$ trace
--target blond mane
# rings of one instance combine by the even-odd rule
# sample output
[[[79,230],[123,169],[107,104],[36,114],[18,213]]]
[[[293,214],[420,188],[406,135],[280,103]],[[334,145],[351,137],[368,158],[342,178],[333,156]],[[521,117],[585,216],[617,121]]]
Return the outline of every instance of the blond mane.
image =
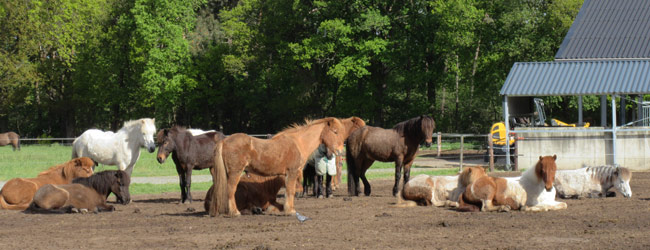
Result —
[[[312,120],[305,117],[304,124],[293,123],[284,129],[273,136],[272,138],[285,134],[297,132],[309,126],[326,122],[332,121],[334,118],[328,117],[330,118],[324,118],[316,120]]]

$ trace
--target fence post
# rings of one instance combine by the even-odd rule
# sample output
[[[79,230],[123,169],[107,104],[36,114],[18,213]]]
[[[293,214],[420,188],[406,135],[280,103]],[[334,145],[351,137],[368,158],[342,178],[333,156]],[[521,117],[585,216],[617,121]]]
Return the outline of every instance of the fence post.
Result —
[[[518,142],[517,137],[515,134],[514,145],[515,149],[514,154],[514,164],[513,171],[519,171],[518,168]]]
[[[441,132],[437,132],[437,157],[440,157],[441,153]]]
[[[488,134],[488,148],[489,160],[489,164],[490,172],[494,172],[494,154],[493,145],[493,141],[490,136],[490,134]]]
[[[464,135],[461,135],[460,150],[460,167],[459,172],[462,172],[463,168],[463,163],[464,147]]]

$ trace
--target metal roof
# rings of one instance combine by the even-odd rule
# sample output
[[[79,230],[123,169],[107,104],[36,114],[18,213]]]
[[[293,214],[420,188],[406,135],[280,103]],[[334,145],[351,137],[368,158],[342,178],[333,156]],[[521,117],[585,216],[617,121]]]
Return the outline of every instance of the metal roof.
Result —
[[[627,94],[650,94],[650,60],[638,60],[634,61],[566,61],[544,62],[518,62],[513,65],[500,92],[501,95],[514,96],[561,96]]]
[[[562,43],[555,57],[556,60],[593,60],[608,59],[621,60],[650,59],[650,1],[644,0],[585,0],[577,16]]]

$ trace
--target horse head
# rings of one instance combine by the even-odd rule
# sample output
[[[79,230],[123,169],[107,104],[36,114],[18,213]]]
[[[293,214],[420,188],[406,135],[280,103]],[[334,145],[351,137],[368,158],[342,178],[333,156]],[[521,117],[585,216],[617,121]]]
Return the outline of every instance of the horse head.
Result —
[[[151,119],[149,118],[139,119],[140,126],[139,135],[141,139],[142,143],[149,153],[153,153],[155,150],[155,144],[154,137],[153,137],[156,132],[155,122],[155,118]]]
[[[557,168],[555,161],[557,157],[554,155],[552,156],[540,156],[537,164],[535,168],[535,172],[538,178],[543,180],[546,191],[552,191],[554,181]]]
[[[460,181],[462,186],[467,186],[474,182],[478,179],[482,177],[487,175],[484,168],[480,167],[465,167],[459,176]]]
[[[87,157],[76,158],[71,160],[65,165],[63,169],[63,173],[66,178],[70,178],[70,180],[81,177],[88,177],[94,174],[93,169],[95,164],[93,160]]]
[[[169,154],[175,150],[176,146],[175,142],[170,135],[170,129],[161,129],[157,134],[157,140],[156,140],[159,146],[158,147],[157,160],[160,164],[164,163]]]
[[[432,144],[432,137],[433,131],[435,128],[435,122],[433,118],[429,116],[425,116],[423,115],[421,116],[420,117],[420,124],[421,124],[420,128],[425,139],[425,146],[429,148]]]
[[[320,135],[321,143],[326,145],[328,149],[328,153],[333,152],[337,155],[342,155],[344,150],[345,132],[345,128],[339,119],[335,118],[326,118],[325,126]]]
[[[632,174],[627,168],[621,167],[617,167],[615,172],[614,174],[616,178],[613,181],[616,188],[624,197],[629,198],[632,196],[632,192],[629,184]]]
[[[124,205],[128,204],[131,201],[129,188],[130,184],[130,176],[124,171],[115,171],[115,175],[116,181],[112,182],[111,188],[111,192],[115,194],[117,198],[117,202],[118,202]]]

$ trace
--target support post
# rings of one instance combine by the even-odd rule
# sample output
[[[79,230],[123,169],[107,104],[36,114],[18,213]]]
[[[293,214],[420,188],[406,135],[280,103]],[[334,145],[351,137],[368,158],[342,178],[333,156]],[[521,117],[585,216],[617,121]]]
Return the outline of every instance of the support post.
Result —
[[[506,149],[506,170],[511,170],[510,155],[510,151],[509,153],[510,148],[509,143],[510,139],[509,112],[507,98],[507,96],[504,96],[503,99],[504,119],[505,128],[506,132],[506,141],[505,145]]]
[[[607,119],[606,115],[607,111],[606,106],[607,105],[606,100],[606,95],[602,95],[600,98],[601,108],[601,125],[602,127],[606,127],[607,125]]]
[[[440,157],[441,155],[441,132],[437,132],[437,157]]]
[[[519,171],[518,166],[518,160],[519,150],[517,137],[515,134],[514,143],[515,144],[513,144],[515,148],[514,155],[514,162],[513,171]]]
[[[617,142],[616,129],[617,131],[616,122],[616,95],[612,95],[611,99],[612,99],[612,126],[612,149],[613,161],[613,165],[617,165],[617,161],[616,156],[617,156],[616,151]]]
[[[580,126],[584,126],[583,119],[583,96],[578,96],[578,125]]]
[[[490,172],[494,172],[494,154],[493,141],[491,137],[491,134],[488,134],[488,148],[489,160],[489,164]]]
[[[643,104],[644,98],[643,100],[643,95],[638,95],[637,98],[637,119],[635,120],[640,121],[634,126],[643,126],[644,122],[640,119],[643,119]]]
[[[464,135],[461,135],[460,140],[460,165],[459,172],[462,172],[463,168],[463,164],[464,148]]]

